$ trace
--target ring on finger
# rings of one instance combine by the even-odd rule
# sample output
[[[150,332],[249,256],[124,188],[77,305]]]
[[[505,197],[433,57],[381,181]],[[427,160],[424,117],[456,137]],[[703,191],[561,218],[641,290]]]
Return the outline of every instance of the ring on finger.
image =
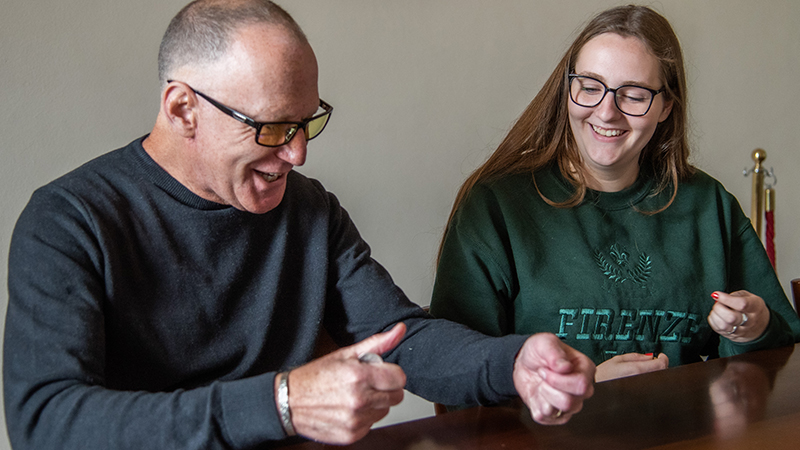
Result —
[[[745,325],[748,321],[748,316],[744,313],[742,313],[742,320],[740,324],[737,326],[741,327]]]
[[[738,326],[733,326],[732,330],[727,333],[728,335],[732,335],[735,334],[738,328]]]
[[[554,418],[558,419],[559,418],[563,415],[563,411],[559,409],[557,409]]]

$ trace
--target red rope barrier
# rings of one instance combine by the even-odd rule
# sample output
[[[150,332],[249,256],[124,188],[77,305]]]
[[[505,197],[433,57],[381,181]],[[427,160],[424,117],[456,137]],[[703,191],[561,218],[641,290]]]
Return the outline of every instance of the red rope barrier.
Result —
[[[774,238],[775,234],[774,225],[774,211],[766,211],[765,214],[766,228],[765,241],[765,245],[768,257],[774,268],[775,266],[775,251]]]

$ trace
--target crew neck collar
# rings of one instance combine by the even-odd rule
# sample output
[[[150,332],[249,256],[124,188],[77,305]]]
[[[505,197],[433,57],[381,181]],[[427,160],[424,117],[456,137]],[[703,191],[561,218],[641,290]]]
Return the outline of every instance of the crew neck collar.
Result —
[[[605,192],[587,188],[586,195],[582,204],[591,204],[598,208],[611,211],[630,208],[639,204],[651,193],[654,180],[645,170],[640,170],[635,182],[630,186],[620,191],[614,192]],[[552,184],[556,198],[550,198],[555,201],[564,201],[574,193],[575,188],[561,173],[557,165],[552,165],[545,172],[548,179]],[[548,192],[542,191],[549,197]]]

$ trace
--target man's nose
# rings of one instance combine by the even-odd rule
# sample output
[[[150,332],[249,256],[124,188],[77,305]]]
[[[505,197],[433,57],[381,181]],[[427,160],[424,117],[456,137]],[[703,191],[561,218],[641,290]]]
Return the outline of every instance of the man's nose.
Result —
[[[295,136],[286,144],[280,147],[276,155],[281,159],[295,166],[301,166],[305,163],[307,155],[307,142],[305,132],[302,128],[297,131]]]

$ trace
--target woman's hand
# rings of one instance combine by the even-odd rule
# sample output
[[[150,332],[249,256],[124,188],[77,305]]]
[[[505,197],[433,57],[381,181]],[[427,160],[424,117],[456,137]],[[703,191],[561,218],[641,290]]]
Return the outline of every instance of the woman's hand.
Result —
[[[752,341],[760,337],[768,326],[770,318],[770,312],[763,299],[744,290],[728,294],[720,291],[713,292],[711,296],[716,302],[711,311],[707,320],[712,329],[723,337],[735,342],[744,343]]]
[[[662,353],[655,359],[652,355],[635,353],[629,353],[618,355],[598,365],[594,380],[598,382],[656,371],[668,368],[669,362],[667,355]]]

